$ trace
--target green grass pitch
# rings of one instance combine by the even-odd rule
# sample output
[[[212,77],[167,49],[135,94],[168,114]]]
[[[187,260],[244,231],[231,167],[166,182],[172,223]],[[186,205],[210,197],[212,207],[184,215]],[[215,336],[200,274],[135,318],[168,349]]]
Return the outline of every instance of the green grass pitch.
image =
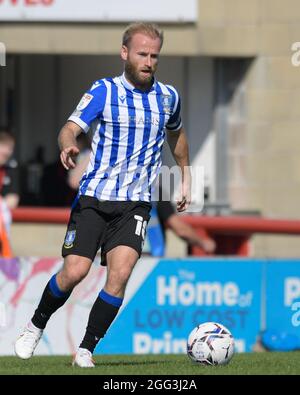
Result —
[[[236,354],[228,365],[224,366],[202,366],[193,364],[186,355],[113,355],[95,356],[96,368],[92,369],[82,369],[71,366],[71,356],[35,356],[28,360],[21,360],[16,357],[0,357],[0,375],[114,375],[225,375],[300,375],[300,351],[296,352],[274,353],[269,352],[255,353]]]

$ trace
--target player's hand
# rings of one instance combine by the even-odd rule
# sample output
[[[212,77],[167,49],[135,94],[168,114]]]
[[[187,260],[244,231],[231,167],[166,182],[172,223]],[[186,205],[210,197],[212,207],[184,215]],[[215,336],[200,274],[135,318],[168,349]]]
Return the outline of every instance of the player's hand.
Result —
[[[190,183],[184,183],[182,184],[181,195],[176,199],[177,205],[177,210],[178,212],[182,212],[186,210],[190,204],[191,202],[191,196]]]
[[[201,247],[204,251],[204,252],[208,253],[212,253],[214,252],[216,248],[216,244],[214,240],[212,239],[203,239],[201,243]]]
[[[79,149],[75,146],[71,146],[62,150],[60,156],[61,162],[65,169],[69,170],[70,169],[75,167],[76,166],[75,159],[79,153]]]

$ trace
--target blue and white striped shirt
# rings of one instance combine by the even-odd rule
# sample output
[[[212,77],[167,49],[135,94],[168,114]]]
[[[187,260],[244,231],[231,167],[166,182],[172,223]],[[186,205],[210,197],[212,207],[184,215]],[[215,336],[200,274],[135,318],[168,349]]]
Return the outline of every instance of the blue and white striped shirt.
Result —
[[[86,133],[91,128],[93,132],[92,150],[88,167],[81,180],[78,194],[96,197],[100,200],[121,201],[151,201],[151,186],[158,175],[161,164],[161,151],[165,136],[165,128],[174,132],[179,130],[182,126],[180,111],[180,98],[174,87],[155,81],[150,90],[146,92],[142,92],[129,83],[123,75],[118,77],[102,79],[95,82],[90,89],[82,98],[76,109],[68,120],[77,123]]]

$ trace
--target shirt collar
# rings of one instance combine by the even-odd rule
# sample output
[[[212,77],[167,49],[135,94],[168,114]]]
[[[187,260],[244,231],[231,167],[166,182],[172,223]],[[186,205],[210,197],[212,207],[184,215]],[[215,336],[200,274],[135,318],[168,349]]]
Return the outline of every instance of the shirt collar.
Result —
[[[134,92],[143,93],[148,93],[154,90],[156,86],[157,83],[155,78],[154,77],[154,81],[151,87],[148,91],[143,91],[134,87],[134,85],[133,85],[127,80],[125,76],[125,72],[124,71],[120,78],[122,83],[125,88],[130,90]]]

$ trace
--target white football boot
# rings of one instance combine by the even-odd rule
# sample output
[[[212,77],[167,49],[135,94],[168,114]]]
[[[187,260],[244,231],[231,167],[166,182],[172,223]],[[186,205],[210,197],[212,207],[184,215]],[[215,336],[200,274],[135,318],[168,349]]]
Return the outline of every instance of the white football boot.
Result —
[[[95,367],[94,361],[93,361],[92,357],[92,353],[88,350],[83,348],[79,348],[76,354],[72,364],[74,366],[78,366],[82,368],[91,368]]]
[[[42,335],[43,331],[43,330],[40,329],[35,327],[32,323],[29,323],[24,329],[20,336],[15,343],[15,353],[19,358],[24,359],[28,359],[32,356],[37,345]]]

